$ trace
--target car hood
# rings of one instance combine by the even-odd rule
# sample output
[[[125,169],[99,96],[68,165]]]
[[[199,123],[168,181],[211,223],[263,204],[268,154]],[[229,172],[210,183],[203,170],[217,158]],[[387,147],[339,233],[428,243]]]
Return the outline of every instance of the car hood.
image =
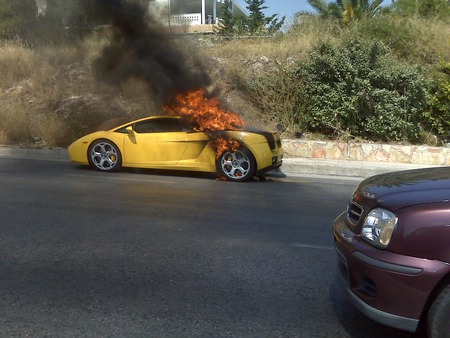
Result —
[[[430,168],[395,172],[378,175],[369,178],[363,181],[358,187],[356,193],[362,196],[366,199],[373,200],[379,205],[395,211],[401,208],[414,205],[448,201],[450,200],[450,167],[441,167],[437,168]]]

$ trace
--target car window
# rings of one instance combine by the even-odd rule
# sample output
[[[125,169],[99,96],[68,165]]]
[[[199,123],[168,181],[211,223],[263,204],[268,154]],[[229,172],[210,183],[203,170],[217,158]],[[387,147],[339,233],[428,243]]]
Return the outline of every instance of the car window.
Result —
[[[175,132],[190,131],[190,129],[183,120],[175,119],[152,119],[154,120],[149,120],[136,123],[133,128],[136,133],[154,133],[171,132]]]

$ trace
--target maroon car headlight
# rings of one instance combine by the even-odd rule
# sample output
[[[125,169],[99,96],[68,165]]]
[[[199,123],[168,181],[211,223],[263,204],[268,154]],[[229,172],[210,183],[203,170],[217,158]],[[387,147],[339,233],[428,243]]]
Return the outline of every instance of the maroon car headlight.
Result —
[[[373,245],[380,248],[385,248],[388,246],[397,223],[397,217],[391,212],[387,210],[380,208],[376,208],[369,212],[364,221],[361,232],[361,235],[363,239],[369,242]]]

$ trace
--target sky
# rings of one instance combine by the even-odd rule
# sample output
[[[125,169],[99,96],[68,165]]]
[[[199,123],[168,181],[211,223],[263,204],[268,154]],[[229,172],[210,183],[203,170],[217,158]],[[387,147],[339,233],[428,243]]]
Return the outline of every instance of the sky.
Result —
[[[274,14],[279,14],[280,17],[285,16],[287,21],[293,18],[296,13],[302,11],[313,11],[312,7],[309,6],[306,0],[266,0],[265,6],[269,8],[264,11],[267,16]],[[382,5],[389,5],[391,2],[391,0],[384,0]],[[246,4],[244,0],[238,0],[241,5],[245,8]],[[327,2],[332,2],[331,0]]]

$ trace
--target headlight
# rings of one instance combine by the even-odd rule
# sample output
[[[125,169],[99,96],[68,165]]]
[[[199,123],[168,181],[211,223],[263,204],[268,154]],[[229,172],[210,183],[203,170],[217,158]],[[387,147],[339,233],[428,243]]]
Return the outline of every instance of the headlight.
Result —
[[[392,235],[397,223],[397,217],[391,212],[384,209],[379,208],[375,208],[366,216],[361,232],[362,238],[368,241],[375,246],[382,248],[386,248],[391,240]]]

